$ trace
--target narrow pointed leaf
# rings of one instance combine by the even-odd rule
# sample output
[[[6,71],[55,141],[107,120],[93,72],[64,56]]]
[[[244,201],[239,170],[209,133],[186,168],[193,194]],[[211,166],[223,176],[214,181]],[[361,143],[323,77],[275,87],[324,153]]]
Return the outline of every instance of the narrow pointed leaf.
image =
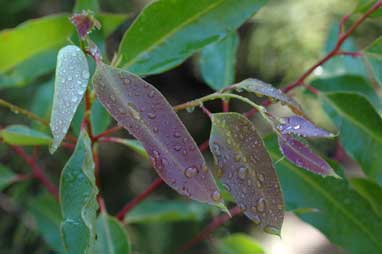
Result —
[[[104,212],[102,212],[99,216],[97,220],[97,238],[95,248],[95,254],[129,254],[131,250],[131,246],[129,240],[126,229],[124,227],[117,219],[111,216]]]
[[[5,143],[16,145],[26,146],[33,145],[47,145],[51,143],[52,141],[51,137],[39,131],[35,130],[23,125],[11,125],[6,128],[1,130],[0,133],[0,137],[2,137]]]
[[[146,151],[140,142],[136,140],[130,139],[117,138],[113,138],[113,142],[116,143],[118,143],[126,146],[140,155],[144,157],[148,157],[148,155]]]
[[[64,138],[70,126],[70,124],[85,92],[89,78],[89,69],[86,58],[81,49],[74,45],[70,45],[61,49],[58,54],[57,61],[55,83],[55,87],[52,110],[50,123],[50,127],[53,135],[53,142],[50,148],[50,152],[54,153]]]
[[[71,157],[63,169],[60,180],[60,202],[63,219],[61,226],[61,232],[64,246],[68,253],[80,253],[89,254],[93,253],[96,233],[96,215],[97,205],[96,196],[98,192],[95,182],[94,171],[94,165],[91,147],[90,140],[86,132],[82,130],[75,149]]]
[[[365,199],[368,200],[374,211],[374,212],[382,218],[382,202],[381,204],[382,196],[382,187],[380,186],[376,183],[372,181],[365,178],[352,178],[354,179],[350,179],[350,183],[353,188]]]
[[[0,164],[0,191],[2,191],[4,189],[16,179],[16,174],[11,171],[11,170],[4,166]]]
[[[198,201],[216,204],[220,202],[220,194],[213,178],[198,148],[193,139],[170,105],[159,91],[154,87],[140,78],[126,71],[119,69],[100,63],[97,67],[96,71],[93,77],[93,84],[100,101],[118,123],[130,132],[135,138],[141,142],[152,160],[153,166],[161,177],[167,184],[180,193]]]
[[[380,86],[382,86],[382,37],[381,37],[376,40],[368,47],[364,50],[364,58],[367,65],[370,69],[375,79]]]
[[[218,168],[217,174],[226,188],[232,195],[245,214],[261,228],[266,232],[280,235],[284,215],[284,206],[281,188],[270,158],[265,148],[262,140],[258,134],[253,124],[245,117],[237,113],[219,113],[212,115],[212,127],[209,144]]]
[[[224,37],[221,41],[219,41],[206,46],[201,52],[200,57],[200,70],[203,78],[209,86],[213,89],[217,91],[233,83],[235,76],[235,72],[236,56],[239,43],[239,37],[236,31]]]
[[[333,176],[338,177],[334,171],[328,163],[316,154],[306,145],[292,136],[290,135],[282,135],[278,137],[280,150],[285,157],[291,162],[300,167],[319,175],[326,176]]]
[[[251,236],[244,234],[240,233],[236,233],[234,234],[233,234],[218,240],[216,244],[217,250],[218,248],[219,254],[264,254],[265,252],[259,243],[254,240]]]
[[[283,104],[284,104],[288,105],[291,109],[293,111],[297,114],[303,114],[303,112],[299,104],[292,98],[286,94],[281,91],[281,90],[276,88],[271,85],[259,80],[250,78],[245,80],[244,80],[232,86],[232,88],[237,90],[239,91],[243,90],[254,93],[260,96],[267,96],[271,99],[274,100],[279,101]]]
[[[162,72],[171,68],[179,64],[194,53],[211,43],[218,41],[241,25],[265,4],[267,0],[200,0],[196,2],[187,0],[163,0],[159,1],[154,1],[145,8],[143,10],[125,34],[120,44],[119,51],[121,58],[120,66],[133,72],[139,74],[152,74]]]
[[[309,121],[304,118],[300,116],[294,116],[282,118],[283,123],[277,126],[277,127],[283,135],[284,134],[295,134],[300,136],[309,137],[324,137],[328,138],[330,137],[334,137],[335,135],[325,130],[319,128]]]

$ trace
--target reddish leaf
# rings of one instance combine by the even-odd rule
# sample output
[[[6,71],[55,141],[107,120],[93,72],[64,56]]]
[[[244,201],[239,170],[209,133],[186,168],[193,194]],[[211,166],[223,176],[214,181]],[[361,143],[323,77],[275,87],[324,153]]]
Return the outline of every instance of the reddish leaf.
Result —
[[[197,146],[191,136],[170,105],[159,91],[151,85],[139,77],[124,70],[111,67],[100,62],[93,77],[93,84],[98,97],[101,102],[113,117],[138,140],[140,141],[151,158],[154,167],[158,173],[167,184],[180,193],[198,201],[213,204],[217,204],[221,205],[221,196],[213,178]]]
[[[81,11],[83,12],[77,14],[73,14],[70,20],[75,27],[81,39],[82,39],[90,33],[95,26],[98,29],[100,29],[100,24],[94,17],[92,13],[93,12],[85,11]]]
[[[277,176],[273,167],[271,159],[264,147],[263,141],[257,133],[253,124],[245,117],[237,113],[219,113],[212,115],[212,128],[209,143],[218,168],[217,174],[226,188],[232,195],[239,206],[251,220],[266,232],[279,235],[284,216],[284,204],[281,190]]]
[[[304,118],[300,116],[292,116],[290,117],[282,118],[283,123],[277,126],[277,127],[283,135],[284,134],[295,134],[300,136],[311,137],[334,137],[335,135],[325,130],[319,128],[309,121]]]
[[[278,137],[279,146],[282,153],[289,161],[298,166],[319,175],[326,176],[330,176],[339,177],[327,162],[320,157],[316,154],[306,145],[292,136],[290,135],[283,135]]]

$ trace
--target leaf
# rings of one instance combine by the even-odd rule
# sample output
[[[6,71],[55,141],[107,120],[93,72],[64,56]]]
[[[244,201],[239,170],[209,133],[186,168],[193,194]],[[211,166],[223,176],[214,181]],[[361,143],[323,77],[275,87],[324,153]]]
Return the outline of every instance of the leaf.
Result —
[[[64,249],[61,241],[60,230],[60,223],[62,219],[58,202],[50,195],[46,194],[41,194],[30,201],[28,208],[28,210],[32,215],[37,225],[37,229],[40,233],[49,246],[56,251],[60,253],[64,253]]]
[[[303,207],[317,208],[319,212],[298,215],[301,219],[317,228],[333,243],[342,247],[346,253],[352,254],[367,253],[382,253],[382,243],[379,236],[382,235],[382,221],[373,211],[369,203],[356,192],[350,188],[346,180],[341,180],[334,178],[323,178],[306,171],[301,170],[286,160],[279,160],[283,156],[278,152],[277,138],[274,136],[269,136],[265,140],[273,161],[280,161],[275,165],[280,179],[286,202],[289,206],[305,208]]]
[[[75,149],[71,157],[63,169],[60,180],[60,197],[63,220],[61,224],[61,232],[65,248],[68,253],[80,253],[89,254],[93,253],[96,231],[96,215],[97,205],[96,196],[98,192],[95,182],[94,171],[94,165],[91,147],[90,140],[86,132],[82,130]]]
[[[218,240],[216,246],[219,254],[261,254],[265,253],[263,249],[258,242],[257,242],[251,237],[245,234],[239,233],[235,233],[223,238]]]
[[[272,162],[265,148],[262,140],[258,134],[253,124],[245,117],[237,113],[218,113],[211,116],[212,126],[209,144],[218,168],[218,175],[228,191],[232,194],[239,206],[244,212],[255,224],[268,233],[279,235],[284,217],[284,206],[282,194],[278,179],[273,167]]]
[[[141,142],[152,160],[153,165],[157,172],[166,183],[181,194],[185,195],[195,200],[212,204],[220,204],[221,198],[214,180],[197,146],[191,136],[170,105],[159,91],[153,86],[136,76],[126,71],[119,69],[100,63],[97,67],[95,74],[93,76],[93,84],[98,98],[115,120],[132,134],[135,138]]]
[[[319,128],[309,121],[304,118],[300,116],[296,116],[286,117],[281,119],[282,123],[277,126],[278,130],[283,134],[293,134],[306,137],[334,137],[335,135],[325,130]]]
[[[128,17],[129,16],[125,14],[107,13],[100,13],[96,15],[96,19],[101,23],[101,32],[104,38],[106,38],[112,34],[118,26],[120,26]]]
[[[92,105],[90,118],[92,125],[93,129],[93,133],[96,135],[102,132],[107,129],[108,126],[110,125],[111,121],[110,115],[108,113],[104,108],[100,102],[96,99],[97,100],[94,100]]]
[[[52,79],[48,81],[35,88],[35,91],[30,103],[30,111],[44,119],[48,121],[50,117],[52,105],[52,100],[54,92],[54,80]],[[31,125],[32,128],[37,130],[46,132],[50,132],[50,131],[49,127],[44,126],[39,123],[32,122]]]
[[[377,3],[377,1],[373,0],[358,0],[358,3],[354,11],[356,13],[366,13],[373,5]],[[381,12],[380,11],[376,11],[369,16],[371,17],[379,17],[381,16]]]
[[[374,211],[374,212],[382,218],[382,203],[380,202],[382,198],[382,190],[381,186],[380,186],[374,182],[364,178],[352,178],[354,179],[350,179],[350,183],[353,188],[366,200],[368,200]]]
[[[239,37],[237,32],[232,32],[234,33],[229,34],[224,38],[220,41],[208,45],[201,51],[200,58],[200,67],[201,73],[203,78],[209,86],[213,89],[217,91],[233,83],[235,76],[235,72],[236,56],[238,48],[239,42]]]
[[[95,11],[93,12],[98,12],[100,8],[99,9],[99,5],[98,0],[76,0],[75,3],[75,5],[73,11],[79,13],[77,12],[81,12],[83,10],[87,11],[88,10]]]
[[[322,176],[329,176],[338,177],[335,172],[326,161],[313,152],[309,147],[300,141],[294,138],[290,135],[280,135],[278,139],[280,150],[285,157],[291,162],[299,167],[303,168],[309,171]]]
[[[2,137],[5,143],[11,144],[13,145],[28,146],[43,145],[47,145],[51,143],[52,141],[51,137],[39,131],[35,130],[23,125],[11,125],[0,131],[0,137]]]
[[[382,119],[369,102],[362,96],[350,93],[332,93],[328,94],[322,94],[320,98],[325,110],[330,118],[336,126],[339,131],[339,139],[347,154],[357,161],[364,171],[370,178],[375,179],[378,183],[382,183],[382,156],[380,156],[382,153]]]
[[[185,221],[200,221],[205,218],[208,213],[212,212],[210,206],[202,204],[195,202],[176,200],[148,200],[141,203],[128,213],[124,219],[125,222],[130,224],[133,223],[163,223]]]
[[[271,85],[259,80],[250,78],[242,81],[230,87],[232,88],[229,89],[236,89],[237,91],[241,91],[243,90],[257,94],[259,96],[267,96],[274,100],[277,100],[284,104],[288,105],[291,109],[293,111],[297,114],[303,114],[303,112],[300,106],[295,100],[284,93],[279,89],[275,88]]]
[[[209,44],[218,41],[241,25],[265,4],[267,0],[199,0],[195,1],[183,0],[164,0],[152,2],[144,9],[132,25],[124,35],[119,47],[119,51],[118,55],[122,58],[119,66],[141,75],[159,73],[169,69],[179,64],[194,53]]]
[[[363,50],[364,59],[368,67],[370,68],[373,75],[375,79],[381,87],[382,85],[382,37],[380,37],[376,40],[369,46]]]
[[[149,157],[146,151],[140,142],[136,140],[130,139],[117,138],[113,138],[113,142],[116,143],[122,144],[128,147],[134,151],[135,152],[144,157]]]
[[[70,126],[70,124],[86,90],[90,74],[89,73],[89,69],[86,58],[81,49],[76,46],[70,45],[61,49],[58,54],[57,61],[54,96],[50,123],[50,127],[53,135],[53,142],[50,148],[50,152],[54,153],[64,138]]]
[[[97,223],[97,238],[95,248],[95,254],[129,254],[131,251],[131,245],[126,231],[124,227],[118,220],[102,211],[102,213],[98,216]]]
[[[4,166],[0,164],[0,191],[4,190],[7,187],[15,180],[17,176],[11,170]]]

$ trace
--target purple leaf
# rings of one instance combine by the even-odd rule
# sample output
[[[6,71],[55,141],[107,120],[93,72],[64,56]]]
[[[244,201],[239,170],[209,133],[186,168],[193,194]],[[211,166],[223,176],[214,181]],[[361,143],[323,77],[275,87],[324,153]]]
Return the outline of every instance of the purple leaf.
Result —
[[[277,126],[277,127],[283,135],[284,134],[295,134],[300,136],[309,137],[334,137],[335,135],[325,130],[319,128],[309,121],[304,118],[300,116],[295,116],[290,117],[282,118],[283,123]]]
[[[326,176],[331,176],[339,178],[339,177],[327,162],[320,157],[316,154],[306,145],[292,136],[290,135],[282,135],[277,137],[278,139],[280,150],[282,153],[289,161],[298,166],[319,175]]]
[[[218,168],[217,173],[226,189],[230,192],[239,206],[250,219],[257,225],[266,232],[279,235],[284,216],[284,205],[282,193],[279,182],[270,157],[265,149],[263,141],[257,133],[253,124],[245,117],[237,113],[219,113],[212,115],[212,126],[209,144]]]
[[[83,12],[77,14],[73,14],[70,20],[75,27],[81,39],[82,39],[90,33],[95,26],[98,29],[100,29],[100,24],[94,17],[91,12],[87,11],[81,11]]]
[[[127,71],[109,66],[100,62],[93,77],[93,84],[98,98],[112,116],[121,125],[131,133],[136,139],[140,141],[151,158],[153,166],[164,181],[171,187],[180,193],[198,201],[218,205],[222,205],[221,196],[211,173],[207,167],[200,151],[191,136],[170,105],[163,96],[156,88],[137,76]]]

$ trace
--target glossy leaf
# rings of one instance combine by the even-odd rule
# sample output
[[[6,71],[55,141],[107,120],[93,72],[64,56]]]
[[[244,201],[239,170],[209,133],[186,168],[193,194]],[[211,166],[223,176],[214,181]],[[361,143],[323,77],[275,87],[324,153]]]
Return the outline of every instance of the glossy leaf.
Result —
[[[303,112],[300,106],[295,100],[284,93],[279,89],[276,88],[271,85],[259,80],[250,78],[245,80],[244,80],[232,86],[232,89],[236,89],[237,91],[241,91],[243,90],[257,94],[259,96],[267,96],[274,100],[280,101],[283,104],[285,104],[289,106],[292,110],[293,111],[298,114],[303,114]]]
[[[290,135],[281,135],[278,139],[280,150],[285,157],[291,162],[299,167],[303,168],[317,174],[324,176],[331,176],[338,177],[328,163],[311,150],[307,145],[296,139]]]
[[[64,245],[68,253],[77,253],[92,254],[94,248],[96,232],[96,215],[97,205],[96,196],[98,192],[95,182],[94,171],[94,165],[91,147],[90,140],[86,132],[82,131],[77,143],[76,147],[71,157],[63,169],[60,180],[60,202],[63,219],[61,226],[61,232]]]
[[[23,125],[10,125],[4,129],[0,130],[0,137],[2,137],[5,143],[11,144],[14,145],[26,146],[43,145],[47,145],[51,143],[52,141],[51,137],[39,131],[35,130]]]
[[[267,0],[198,0],[197,2],[186,0],[162,0],[160,1],[154,1],[145,8],[125,34],[120,44],[119,51],[121,58],[120,66],[133,72],[139,74],[150,74],[159,73],[169,69],[179,64],[194,53],[211,43],[218,41],[241,25],[265,4]]]
[[[236,233],[223,238],[218,240],[216,246],[219,254],[261,254],[265,253],[265,252],[259,243],[254,240],[251,236],[244,234],[240,233]]]
[[[97,238],[95,248],[95,254],[129,254],[131,250],[131,246],[129,240],[126,230],[122,224],[115,218],[103,212],[98,216],[97,223]]]
[[[191,221],[200,221],[204,219],[211,211],[211,207],[207,205],[195,202],[175,200],[149,200],[143,202],[136,207],[128,213],[124,220],[127,223],[161,223],[168,222]]]
[[[35,221],[37,226],[37,230],[41,233],[42,236],[49,246],[51,248],[56,251],[60,253],[65,253],[61,240],[60,231],[60,224],[62,220],[59,204],[51,195],[47,194],[42,194],[31,200],[28,209]]]
[[[14,174],[11,170],[4,166],[0,164],[0,191],[2,191],[4,189],[16,179],[16,174]]]
[[[299,136],[310,137],[324,137],[328,138],[336,136],[335,135],[325,130],[321,129],[316,126],[311,122],[300,116],[294,116],[286,117],[281,119],[282,123],[277,126],[278,130],[283,134],[294,134]]]
[[[220,41],[211,44],[206,46],[201,52],[200,57],[200,67],[201,73],[203,78],[209,86],[213,89],[217,91],[233,83],[235,76],[235,72],[236,56],[238,48],[239,42],[239,37],[237,32],[232,32],[234,33],[229,34],[224,38]]]
[[[89,69],[86,58],[81,49],[76,46],[70,45],[61,49],[58,53],[55,82],[55,87],[52,110],[50,123],[50,127],[53,135],[53,142],[50,148],[50,152],[54,153],[64,138],[70,126],[70,124],[86,90],[90,74],[89,73]]]
[[[366,200],[368,200],[374,211],[374,212],[382,218],[382,202],[381,204],[382,196],[382,187],[377,184],[376,183],[365,178],[352,178],[354,179],[350,179],[350,183],[353,188]]]
[[[170,105],[159,91],[154,87],[140,78],[126,71],[119,69],[100,63],[93,77],[93,84],[98,98],[117,122],[130,132],[135,138],[141,142],[152,160],[153,166],[161,177],[167,184],[180,193],[198,201],[213,204],[220,204],[221,198],[214,180],[197,146],[191,136]]]
[[[381,116],[377,113],[368,100],[358,94],[346,93],[330,93],[319,97],[322,102],[325,110],[330,118],[336,126],[339,132],[339,139],[347,154],[357,161],[367,175],[379,183],[382,183],[382,156],[380,156],[382,153],[382,121]]]
[[[273,135],[265,139],[269,151],[273,160],[278,162],[275,166],[277,170],[284,193],[286,204],[295,208],[304,208],[308,207],[318,209],[318,212],[310,213],[306,213],[298,215],[301,219],[317,228],[333,243],[344,249],[346,253],[352,254],[367,253],[378,253],[382,252],[382,243],[379,236],[382,235],[382,220],[374,212],[368,201],[363,198],[358,193],[351,189],[346,180],[341,180],[334,178],[325,178],[300,169],[286,160],[279,160],[282,156],[278,150],[277,138]],[[338,168],[337,166],[332,164],[332,166]]]
[[[211,116],[212,126],[209,144],[218,168],[217,175],[243,211],[253,222],[266,232],[279,235],[284,217],[284,206],[282,192],[270,158],[264,147],[263,141],[257,132],[253,124],[245,117],[237,113],[218,113]]]
[[[382,37],[381,37],[376,40],[369,46],[365,49],[363,50],[364,54],[364,58],[374,77],[380,86],[382,86]]]

